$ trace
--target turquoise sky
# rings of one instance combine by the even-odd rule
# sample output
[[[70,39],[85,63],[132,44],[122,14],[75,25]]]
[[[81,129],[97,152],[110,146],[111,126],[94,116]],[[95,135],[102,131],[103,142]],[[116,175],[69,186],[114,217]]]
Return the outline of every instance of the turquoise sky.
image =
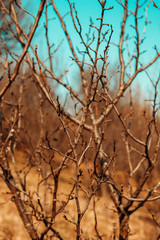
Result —
[[[75,64],[70,60],[71,53],[59,22],[57,19],[50,21],[49,30],[50,44],[55,43],[56,47],[62,39],[63,43],[59,51],[55,56],[55,70],[58,74],[62,73],[64,69],[70,65],[70,72],[68,76],[68,80],[75,89],[78,85],[76,83],[75,78],[77,71]],[[141,56],[141,60],[144,64],[146,63],[155,56],[155,52],[153,48],[155,44],[160,52],[160,10],[154,7],[152,1],[148,0],[139,12],[139,17],[144,16],[143,10],[147,5],[150,1],[150,6],[147,13],[148,21],[153,22],[147,25],[146,37],[140,51],[146,50],[146,53]],[[92,17],[93,22],[98,25],[97,17],[100,17],[101,9],[100,5],[98,0],[74,0],[75,6],[78,12],[79,19],[82,26],[82,31],[84,35],[88,31],[90,22],[90,17]],[[113,6],[113,10],[106,11],[105,18],[105,22],[113,25],[113,34],[111,42],[117,44],[119,43],[120,31],[120,26],[122,21],[123,13],[123,8],[119,5],[117,0],[107,0],[106,8]],[[43,34],[44,30],[44,17],[42,17],[40,23],[40,27],[32,43],[35,45],[37,44],[39,49],[39,54],[44,60],[46,57],[46,42]],[[70,19],[70,15],[69,14],[64,18],[69,32],[75,47],[75,49],[77,45],[82,50],[82,45],[80,44],[80,40],[78,36],[74,30],[73,25]],[[118,64],[118,49],[112,43],[110,46],[109,56],[110,66]],[[55,0],[59,11],[63,15],[69,11],[67,0]],[[40,0],[35,0],[33,1],[29,0],[29,4],[27,6],[32,12],[35,16],[37,10],[39,6]],[[130,25],[134,24],[133,17],[130,17],[127,23],[126,32],[131,38],[135,32]],[[139,78],[139,83],[143,91],[144,88],[144,94],[150,84],[146,77],[144,81],[140,79],[145,77],[141,75]],[[157,79],[159,72],[159,68],[160,60],[153,68],[149,70],[149,73]],[[142,34],[144,28],[145,22],[145,18],[142,18],[139,22],[139,26],[140,34]],[[134,10],[136,0],[129,0],[129,6],[132,11]],[[53,12],[52,5],[48,10],[49,17],[51,18],[55,17],[55,13]],[[130,40],[129,47],[132,52],[135,49],[134,40]],[[160,6],[159,0],[154,2],[159,6]],[[141,3],[145,1],[140,1]],[[63,90],[60,88],[61,92]]]

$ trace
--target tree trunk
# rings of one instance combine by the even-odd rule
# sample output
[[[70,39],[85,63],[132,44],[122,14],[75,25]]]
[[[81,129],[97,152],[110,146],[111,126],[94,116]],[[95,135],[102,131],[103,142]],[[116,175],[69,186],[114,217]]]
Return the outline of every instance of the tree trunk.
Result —
[[[119,230],[120,228],[119,233],[119,240],[128,240],[129,234],[129,216],[126,214],[120,214],[119,219]]]

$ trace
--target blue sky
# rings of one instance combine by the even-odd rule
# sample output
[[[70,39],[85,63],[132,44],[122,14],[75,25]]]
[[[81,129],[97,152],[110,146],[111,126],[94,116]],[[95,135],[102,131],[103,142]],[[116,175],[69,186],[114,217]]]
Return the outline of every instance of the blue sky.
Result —
[[[62,73],[64,69],[70,65],[70,72],[68,76],[68,79],[75,89],[78,86],[75,83],[75,75],[77,74],[77,70],[75,64],[70,60],[71,53],[59,22],[57,19],[50,21],[49,30],[50,43],[55,43],[56,47],[63,38],[63,43],[60,50],[55,56],[55,69],[58,74]],[[146,63],[155,56],[155,52],[153,48],[155,44],[160,52],[160,10],[154,7],[152,2],[148,0],[144,6],[139,12],[139,16],[142,16],[144,7],[150,2],[150,7],[147,14],[148,20],[153,23],[147,25],[146,38],[142,46],[141,51],[146,50],[148,51],[142,55],[141,59],[143,63]],[[75,4],[82,27],[82,32],[85,34],[89,30],[88,26],[90,23],[90,17],[92,17],[94,23],[98,24],[96,18],[100,16],[101,9],[100,5],[97,0],[72,0]],[[107,8],[113,6],[113,10],[106,11],[105,18],[105,22],[113,25],[113,34],[111,42],[118,44],[120,35],[120,27],[123,15],[123,9],[117,2],[117,0],[108,0],[106,6]],[[40,29],[37,33],[32,43],[35,45],[37,44],[40,50],[39,54],[44,60],[46,57],[46,43],[43,33],[44,29],[43,25],[45,20],[42,16],[40,23]],[[69,14],[65,18],[66,25],[69,32],[72,38],[73,43],[75,47],[77,46],[81,48],[80,40],[78,36],[75,32]],[[118,49],[112,43],[110,46],[109,56],[110,66],[118,64]],[[55,0],[58,9],[62,15],[69,11],[67,0]],[[139,84],[142,90],[144,90],[144,95],[148,87],[149,83],[144,75],[139,75]],[[38,8],[40,0],[35,0],[33,5],[33,1],[29,0],[29,4],[27,6],[33,13],[35,15]],[[130,17],[126,28],[126,32],[132,37],[134,34],[134,30],[130,26],[133,22],[133,17]],[[160,60],[149,72],[151,75],[158,76],[159,72],[159,68]],[[139,23],[140,34],[142,34],[144,26],[144,22],[145,18],[142,18]],[[129,6],[131,10],[134,10],[136,0],[129,0]],[[52,7],[49,7],[48,13],[50,18],[55,17]],[[132,39],[129,45],[130,50],[133,51],[135,47]],[[159,6],[160,6],[159,0],[154,2]],[[142,83],[141,77],[145,78]],[[62,92],[62,87],[58,89]],[[145,1],[140,1],[141,3]]]

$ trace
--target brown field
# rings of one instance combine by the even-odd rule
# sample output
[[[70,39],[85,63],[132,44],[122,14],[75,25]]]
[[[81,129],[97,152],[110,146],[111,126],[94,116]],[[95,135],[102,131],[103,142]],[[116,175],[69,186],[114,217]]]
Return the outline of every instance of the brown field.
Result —
[[[24,227],[20,217],[14,204],[11,200],[11,196],[4,182],[1,177],[0,182],[0,240],[11,240],[30,239],[29,236]],[[114,231],[118,237],[118,215],[116,214],[114,206],[106,191],[104,186],[103,193],[101,196],[95,198],[96,202],[96,210],[98,225],[98,230],[103,239],[113,239]],[[158,230],[149,213],[145,205],[144,207],[131,216],[130,223],[130,240],[151,240],[156,239],[158,234]],[[76,206],[74,198],[73,200],[70,200],[64,212],[57,215],[54,226],[55,229],[60,233],[64,240],[71,239],[76,239],[75,225],[69,222],[64,219],[64,214],[69,220],[76,221]],[[94,214],[93,207],[93,201],[91,201],[88,209],[82,220],[81,226],[82,230],[82,239],[98,239],[96,235],[95,226]],[[73,182],[72,178],[74,174],[73,168],[68,169],[63,171],[63,173],[60,178],[58,197],[59,204],[66,199],[70,190]],[[27,181],[28,186],[30,191],[33,192],[36,188],[39,176],[36,168],[34,167],[28,176]],[[46,203],[46,212],[49,212],[51,203],[50,202],[50,191],[45,192],[45,188],[45,184],[42,184],[40,191],[40,196],[43,200],[45,193]],[[121,182],[125,181],[125,172],[117,172],[117,178]],[[84,194],[82,194],[81,199],[81,209],[85,208],[86,200]],[[45,227],[41,224],[35,221],[35,226],[40,233],[43,229]],[[23,157],[24,159],[23,153],[19,152],[16,157],[20,167],[22,163],[19,162]],[[56,237],[51,239],[57,239]],[[156,204],[156,202],[151,205]]]

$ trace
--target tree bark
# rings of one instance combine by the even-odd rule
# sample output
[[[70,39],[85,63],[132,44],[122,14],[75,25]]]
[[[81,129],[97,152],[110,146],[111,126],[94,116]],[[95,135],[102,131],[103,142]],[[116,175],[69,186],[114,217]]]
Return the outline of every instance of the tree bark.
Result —
[[[126,214],[120,214],[119,219],[119,240],[128,240],[129,232],[129,216]]]

